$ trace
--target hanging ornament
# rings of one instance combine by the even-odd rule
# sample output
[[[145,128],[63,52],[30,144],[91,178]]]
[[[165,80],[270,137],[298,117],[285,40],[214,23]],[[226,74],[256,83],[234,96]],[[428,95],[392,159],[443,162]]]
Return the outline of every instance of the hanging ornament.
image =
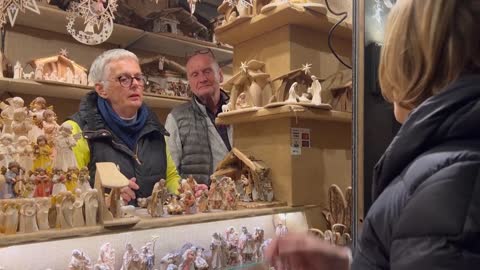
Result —
[[[0,0],[0,27],[3,27],[7,21],[7,17],[12,27],[14,26],[19,11],[25,12],[27,9],[40,15],[40,11],[37,5],[36,0]]]
[[[78,41],[84,44],[91,45],[96,45],[104,42],[112,35],[114,24],[113,19],[115,18],[113,14],[117,9],[118,5],[117,0],[81,0],[78,2],[72,2],[67,11],[67,18],[68,22],[67,27],[67,31]],[[80,30],[75,28],[77,19],[83,20],[83,25]]]

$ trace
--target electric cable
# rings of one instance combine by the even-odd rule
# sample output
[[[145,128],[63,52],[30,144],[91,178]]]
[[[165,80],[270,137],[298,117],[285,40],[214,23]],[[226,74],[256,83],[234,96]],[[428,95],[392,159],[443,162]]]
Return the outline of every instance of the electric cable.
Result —
[[[334,30],[342,23],[347,19],[348,15],[346,11],[338,13],[332,10],[329,4],[329,0],[325,0],[325,1],[328,11],[337,16],[342,16],[342,18],[329,30],[328,37],[328,46],[332,53],[337,59],[340,62],[345,66],[350,69],[353,67],[349,65],[343,61],[340,57],[335,51],[332,44],[332,39]]]

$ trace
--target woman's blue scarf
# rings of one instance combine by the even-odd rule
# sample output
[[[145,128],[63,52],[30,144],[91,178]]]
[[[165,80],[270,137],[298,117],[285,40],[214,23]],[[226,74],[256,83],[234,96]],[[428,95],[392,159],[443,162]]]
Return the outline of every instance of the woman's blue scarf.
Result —
[[[137,119],[133,122],[128,122],[120,118],[113,110],[113,109],[106,99],[99,97],[97,99],[97,106],[100,113],[103,118],[108,126],[114,134],[120,138],[130,149],[134,151],[135,146],[140,133],[146,122],[148,117],[148,111],[147,107],[143,103],[137,114]]]

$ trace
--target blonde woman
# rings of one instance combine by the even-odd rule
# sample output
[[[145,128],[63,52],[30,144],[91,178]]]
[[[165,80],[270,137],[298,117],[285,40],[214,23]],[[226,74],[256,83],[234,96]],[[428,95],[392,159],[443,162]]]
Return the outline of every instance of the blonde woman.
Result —
[[[368,213],[354,254],[353,263],[349,263],[349,249],[336,247],[303,235],[290,235],[274,240],[266,255],[278,269],[354,269],[393,269],[397,270],[436,269],[480,269],[480,127],[480,7],[480,0],[398,0],[389,17],[380,64],[380,83],[384,97],[394,104],[395,117],[403,125],[391,144],[375,167],[373,193],[375,201]]]

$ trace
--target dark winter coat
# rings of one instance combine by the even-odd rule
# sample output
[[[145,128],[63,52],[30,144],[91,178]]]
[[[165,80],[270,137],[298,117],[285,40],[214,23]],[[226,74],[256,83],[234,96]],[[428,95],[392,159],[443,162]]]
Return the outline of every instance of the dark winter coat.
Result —
[[[375,168],[373,193],[375,202],[369,211],[363,225],[363,230],[356,248],[352,270],[361,270],[389,269],[396,270],[459,269],[480,269],[480,75],[468,75],[451,84],[439,94],[428,99],[412,112]]]

